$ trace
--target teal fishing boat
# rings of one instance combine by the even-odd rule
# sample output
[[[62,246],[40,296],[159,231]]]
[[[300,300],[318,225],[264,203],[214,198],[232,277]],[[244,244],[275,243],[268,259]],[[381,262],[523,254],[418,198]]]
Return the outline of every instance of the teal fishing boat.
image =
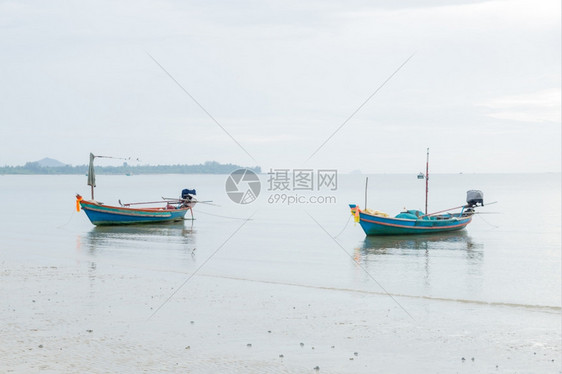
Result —
[[[393,217],[385,213],[368,209],[362,210],[356,204],[349,204],[352,213],[355,217],[356,222],[359,222],[366,235],[401,235],[418,234],[437,233],[460,230],[465,228],[472,220],[474,212],[473,206],[469,204],[462,206],[460,213],[432,214],[425,214],[418,210],[410,210],[404,211]]]
[[[355,217],[355,221],[360,224],[366,235],[403,235],[437,233],[460,230],[464,229],[467,225],[471,223],[476,207],[484,205],[483,194],[481,190],[471,190],[467,192],[466,204],[452,208],[433,213],[428,213],[427,208],[429,169],[429,149],[427,149],[426,174],[425,172],[426,189],[425,212],[418,210],[404,210],[394,217],[380,211],[368,209],[361,210],[359,206],[355,204],[348,204],[351,210],[351,214]],[[365,193],[365,207],[367,204],[367,187]],[[460,209],[460,212],[450,213]]]

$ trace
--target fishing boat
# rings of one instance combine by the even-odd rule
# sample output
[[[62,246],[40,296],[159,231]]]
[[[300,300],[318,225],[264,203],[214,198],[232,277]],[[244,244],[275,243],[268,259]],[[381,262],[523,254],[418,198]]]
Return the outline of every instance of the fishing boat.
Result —
[[[368,209],[362,210],[356,204],[349,204],[352,213],[355,217],[356,222],[359,222],[366,235],[397,235],[416,234],[437,233],[464,229],[472,220],[474,209],[469,205],[463,206],[460,213],[432,214],[425,214],[418,210],[409,210],[401,212],[395,217],[391,217],[385,213]]]
[[[468,190],[466,204],[452,208],[433,213],[427,213],[427,206],[429,171],[428,165],[429,163],[429,148],[427,151],[427,157],[425,178],[426,182],[426,191],[425,212],[418,210],[404,210],[394,217],[380,211],[368,209],[361,210],[359,206],[355,204],[348,204],[351,210],[351,214],[355,217],[355,221],[360,224],[366,235],[403,235],[437,233],[460,230],[464,229],[472,220],[476,206],[484,206],[483,193],[479,190]],[[365,207],[367,204],[367,187],[365,193]],[[460,209],[460,212],[452,213],[452,212]]]
[[[104,204],[94,200],[84,200],[80,195],[76,195],[77,203],[86,214],[93,225],[114,225],[133,224],[150,223],[171,222],[183,220],[187,212],[192,211],[192,207],[195,202],[189,202],[179,201],[182,199],[177,199],[177,201],[165,200],[161,202],[154,202],[151,204],[163,203],[166,205],[162,207],[134,208],[125,206],[113,206]]]
[[[106,205],[94,199],[95,175],[93,163],[95,158],[101,157],[108,158],[115,158],[108,156],[95,156],[90,153],[90,162],[88,172],[88,183],[91,187],[91,200],[84,200],[82,196],[78,194],[76,196],[76,207],[77,211],[83,210],[93,225],[120,225],[150,223],[163,223],[183,220],[187,212],[190,211],[193,218],[193,213],[192,208],[198,202],[194,196],[197,190],[183,189],[180,198],[163,198],[159,201],[128,203],[123,204],[119,199],[119,206]],[[132,205],[158,205],[149,207],[139,208],[132,207]]]

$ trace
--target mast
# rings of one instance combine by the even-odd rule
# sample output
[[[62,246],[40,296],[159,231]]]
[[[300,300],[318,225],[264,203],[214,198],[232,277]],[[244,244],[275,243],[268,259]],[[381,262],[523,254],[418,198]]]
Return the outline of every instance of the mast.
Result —
[[[429,175],[428,171],[429,157],[429,148],[427,148],[426,168],[426,173],[425,178],[426,182],[425,199],[425,213],[427,216],[428,212],[428,185]]]
[[[367,193],[368,181],[368,177],[366,177],[365,192],[365,205],[364,207],[366,211],[367,208]]]

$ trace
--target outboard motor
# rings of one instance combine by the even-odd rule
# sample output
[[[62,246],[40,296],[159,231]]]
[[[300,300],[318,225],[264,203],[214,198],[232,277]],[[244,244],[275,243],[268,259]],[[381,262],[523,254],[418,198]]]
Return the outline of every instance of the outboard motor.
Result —
[[[183,205],[186,206],[192,201],[193,197],[192,195],[196,195],[196,191],[194,188],[193,190],[187,189],[183,189],[181,195],[181,199],[184,200]]]
[[[467,192],[467,203],[470,207],[474,207],[480,204],[480,206],[484,206],[483,193],[482,191],[478,190],[470,190],[468,191]]]
[[[196,191],[194,188],[193,190],[187,189],[183,189],[181,194],[181,198],[183,199],[187,199],[191,200],[192,198],[191,194],[192,195],[196,195]]]

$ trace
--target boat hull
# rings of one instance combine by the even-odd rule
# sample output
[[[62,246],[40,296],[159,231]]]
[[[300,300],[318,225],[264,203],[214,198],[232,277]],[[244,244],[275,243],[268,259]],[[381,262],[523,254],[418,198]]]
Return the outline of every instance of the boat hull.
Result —
[[[460,230],[464,229],[472,220],[472,216],[467,216],[453,217],[445,219],[407,219],[383,217],[359,212],[359,222],[366,235],[411,235],[435,233],[439,233]]]
[[[88,201],[80,201],[80,205],[93,225],[99,226],[104,225],[124,225],[150,223],[163,223],[183,220],[187,211],[192,208],[186,207],[175,209],[163,209],[155,208],[139,209],[123,207],[117,207],[105,205],[96,202]]]

